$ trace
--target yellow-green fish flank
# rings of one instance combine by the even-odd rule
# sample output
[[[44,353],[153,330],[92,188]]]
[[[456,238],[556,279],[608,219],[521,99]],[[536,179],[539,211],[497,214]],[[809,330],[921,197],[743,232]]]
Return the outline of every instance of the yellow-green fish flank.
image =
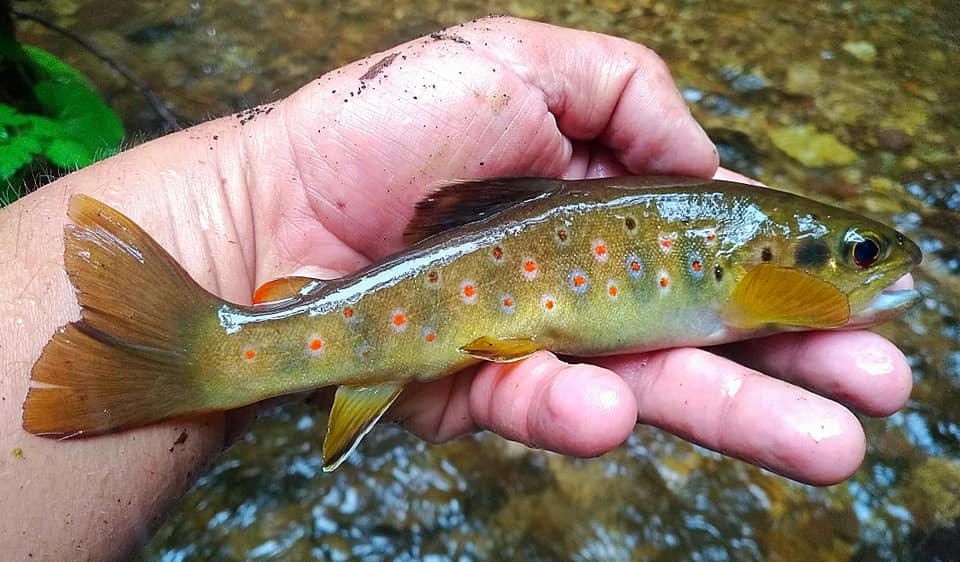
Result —
[[[283,394],[338,384],[324,451],[326,466],[336,467],[395,399],[406,382],[435,380],[479,361],[515,361],[542,349],[583,356],[723,343],[784,330],[850,328],[873,324],[903,311],[919,298],[916,292],[884,290],[921,261],[918,247],[896,231],[853,213],[778,191],[727,182],[665,177],[585,180],[508,179],[448,184],[420,204],[406,234],[411,248],[350,276],[328,282],[291,277],[263,288],[257,297],[278,299],[250,307],[225,302],[201,290],[157,244],[125,217],[89,198],[73,199],[64,262],[79,293],[84,318],[57,332],[33,370],[34,386],[24,404],[24,426],[35,433],[92,433],[144,424],[177,415],[233,408]]]

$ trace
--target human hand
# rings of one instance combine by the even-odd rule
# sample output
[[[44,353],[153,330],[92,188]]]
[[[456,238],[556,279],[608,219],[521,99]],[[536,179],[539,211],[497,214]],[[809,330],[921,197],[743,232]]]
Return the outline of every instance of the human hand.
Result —
[[[70,558],[80,549],[93,559],[122,558],[137,548],[145,532],[242,424],[235,413],[191,417],[93,438],[56,441],[28,435],[20,426],[20,404],[30,382],[30,368],[55,329],[77,317],[76,298],[62,267],[62,228],[69,194],[86,193],[121,209],[161,242],[201,285],[227,300],[248,303],[255,287],[277,277],[299,274],[330,278],[347,274],[400,248],[403,228],[433,181],[460,178],[531,175],[575,178],[624,174],[718,175],[716,150],[689,115],[662,62],[647,49],[627,41],[507,18],[484,19],[415,41],[325,75],[283,101],[215,120],[146,144],[65,177],[0,211],[0,286],[18,288],[0,300],[0,346],[4,351],[0,384],[0,450],[22,452],[3,466],[0,497],[23,498],[22,508],[0,514],[0,536],[11,559],[41,553],[53,559]],[[715,350],[679,349],[572,364],[543,352],[514,365],[487,365],[425,385],[412,385],[390,414],[426,440],[440,441],[485,428],[511,439],[572,455],[595,456],[619,445],[638,422],[659,426],[690,440],[805,482],[828,484],[848,477],[863,459],[865,435],[846,405],[871,415],[887,415],[904,405],[912,380],[903,356],[887,341],[866,331],[783,335]]]
[[[438,179],[508,176],[544,176],[576,178],[632,174],[733,175],[717,168],[717,155],[711,143],[689,115],[662,62],[649,50],[626,41],[499,17],[452,28],[435,37],[416,40],[321,78],[282,104],[290,159],[285,172],[260,176],[252,187],[253,221],[280,226],[269,237],[256,239],[257,284],[281,275],[341,276],[401,248],[400,236],[414,206]],[[479,429],[490,429],[510,439],[572,455],[599,455],[622,443],[637,422],[659,426],[692,441],[805,482],[828,485],[848,477],[864,458],[864,437],[860,424],[842,403],[871,415],[887,415],[905,404],[911,385],[909,369],[901,353],[883,338],[865,331],[783,335],[713,350],[679,349],[572,364],[545,352],[517,364],[490,364],[406,391],[388,415],[428,441],[442,441]],[[276,181],[287,173],[295,182]]]
[[[137,549],[150,527],[231,437],[244,427],[242,412],[196,416],[86,439],[58,441],[31,436],[22,430],[20,405],[30,383],[30,368],[57,327],[77,318],[76,298],[62,267],[62,230],[69,195],[83,192],[115,206],[144,227],[206,288],[231,302],[249,302],[255,286],[293,273],[329,278],[346,274],[401,248],[401,233],[416,204],[438,179],[531,175],[575,178],[624,174],[718,175],[716,150],[689,115],[662,62],[646,48],[621,40],[504,17],[473,22],[393,49],[325,75],[284,100],[163,137],[62,178],[0,211],[0,286],[17,288],[0,299],[0,346],[4,351],[0,380],[0,450],[21,452],[3,463],[0,497],[21,498],[20,508],[0,513],[0,535],[10,558],[68,559],[80,551],[95,559],[122,559]],[[637,422],[659,426],[688,439],[805,482],[828,484],[848,477],[863,459],[865,435],[845,404],[871,415],[886,415],[903,406],[912,382],[903,356],[887,341],[866,331],[785,335],[723,348],[721,355],[698,349],[678,349],[574,365],[543,352],[515,365],[487,365],[425,385],[411,385],[389,414],[426,440],[439,441],[484,428],[514,440],[572,455],[599,455],[623,441]]]

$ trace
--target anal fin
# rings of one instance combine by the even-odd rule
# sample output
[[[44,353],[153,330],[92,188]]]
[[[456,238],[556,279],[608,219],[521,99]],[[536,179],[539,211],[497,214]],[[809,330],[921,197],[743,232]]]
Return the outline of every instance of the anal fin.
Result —
[[[386,383],[372,386],[339,386],[336,392],[328,423],[327,433],[323,445],[323,470],[328,473],[339,467],[400,394],[404,385],[395,383]]]
[[[543,348],[543,344],[532,337],[510,338],[495,338],[487,336],[481,336],[459,349],[461,351],[479,359],[500,363],[516,362],[529,356]]]

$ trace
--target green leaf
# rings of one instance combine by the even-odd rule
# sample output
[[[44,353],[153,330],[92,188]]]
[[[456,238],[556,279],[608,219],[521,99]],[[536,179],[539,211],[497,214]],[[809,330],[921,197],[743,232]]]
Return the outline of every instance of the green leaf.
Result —
[[[64,136],[64,132],[62,124],[45,117],[36,115],[28,115],[25,125],[22,130],[31,137],[43,141],[48,141],[55,138],[59,138]]]
[[[17,150],[22,150],[34,155],[40,153],[43,149],[41,143],[36,139],[30,136],[24,136],[23,135],[12,138],[7,147]]]
[[[30,122],[30,115],[18,112],[17,109],[12,106],[6,104],[0,103],[0,126],[7,127],[18,127]]]
[[[65,138],[57,138],[43,152],[44,156],[57,166],[70,170],[76,169],[88,165],[93,161],[95,154],[89,151],[87,147],[75,141]]]
[[[16,196],[20,188],[9,181],[36,158],[42,156],[59,167],[71,170],[88,165],[95,160],[117,152],[124,133],[120,120],[92,88],[81,74],[49,53],[37,48],[9,42],[0,45],[0,55],[10,59],[15,57],[22,64],[29,66],[33,80],[33,95],[42,109],[42,115],[21,112],[15,105],[0,104],[0,187],[0,207]]]
[[[41,71],[34,92],[48,116],[62,124],[64,136],[84,146],[91,156],[105,150],[110,153],[118,148],[124,134],[122,124],[116,115],[90,87],[84,77],[49,53],[37,48],[28,46],[24,49],[32,61]]]
[[[11,106],[0,102],[0,126],[11,124],[16,118],[20,114]]]
[[[29,150],[25,143],[17,142],[18,138],[14,138],[14,142],[10,142],[0,150],[0,181],[4,181],[10,179],[21,168],[29,164],[33,159],[34,153]]]

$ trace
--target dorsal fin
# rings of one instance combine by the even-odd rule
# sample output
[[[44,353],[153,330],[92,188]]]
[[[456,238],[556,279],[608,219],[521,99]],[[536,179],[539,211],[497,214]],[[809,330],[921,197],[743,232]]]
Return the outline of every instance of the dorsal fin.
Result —
[[[435,192],[417,203],[414,216],[406,227],[403,238],[405,243],[412,244],[449,229],[484,219],[521,204],[560,193],[568,183],[563,180],[540,178],[497,178],[497,179],[442,182]]]

